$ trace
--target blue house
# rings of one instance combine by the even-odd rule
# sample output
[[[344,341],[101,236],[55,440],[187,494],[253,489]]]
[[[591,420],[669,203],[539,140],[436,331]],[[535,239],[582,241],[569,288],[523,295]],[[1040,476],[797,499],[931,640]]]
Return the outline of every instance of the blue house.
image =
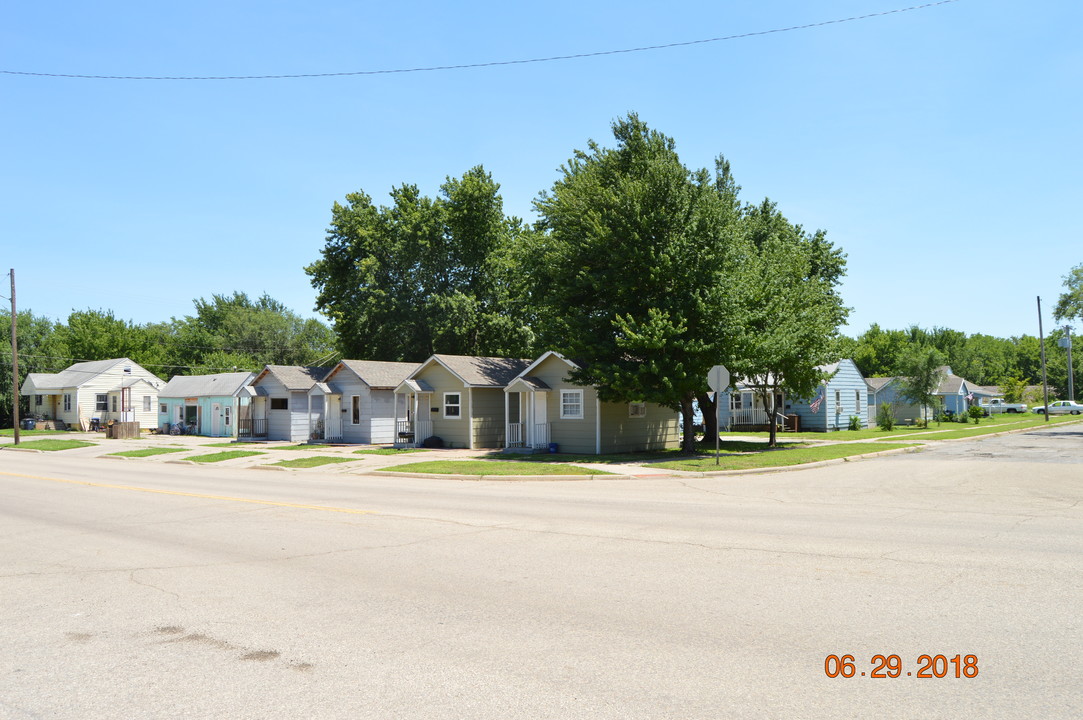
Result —
[[[868,390],[864,378],[851,359],[843,359],[838,362],[816,367],[828,376],[812,398],[796,398],[781,394],[774,400],[781,416],[797,416],[799,430],[828,432],[848,429],[851,416],[858,416],[861,427],[868,427]],[[734,431],[764,429],[769,423],[767,412],[755,387],[738,380],[734,388],[721,395],[720,426]],[[783,423],[782,418],[776,418],[776,422]]]
[[[187,425],[194,434],[216,437],[237,437],[238,418],[241,409],[242,397],[247,398],[243,391],[256,374],[249,372],[238,372],[196,376],[174,376],[159,392],[159,428],[167,432],[172,425],[179,423]]]
[[[896,424],[911,423],[923,419],[927,414],[930,420],[937,409],[916,404],[902,396],[902,377],[890,377],[868,378],[866,382],[869,394],[868,419],[870,425],[874,425],[877,409],[882,402],[891,405]],[[968,412],[970,407],[996,395],[990,389],[979,385],[954,374],[950,366],[941,366],[940,370],[942,377],[935,393],[944,411],[954,415]]]

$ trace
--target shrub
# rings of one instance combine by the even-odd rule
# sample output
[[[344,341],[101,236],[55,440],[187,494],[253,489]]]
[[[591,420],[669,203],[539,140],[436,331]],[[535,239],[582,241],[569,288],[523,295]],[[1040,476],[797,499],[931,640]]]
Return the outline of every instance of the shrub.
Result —
[[[968,413],[970,417],[974,419],[975,424],[980,424],[980,418],[984,416],[985,412],[983,408],[977,405],[969,407]]]
[[[886,431],[892,431],[895,423],[893,410],[890,403],[884,402],[879,405],[877,412],[876,421],[879,428]]]
[[[848,429],[852,431],[861,430],[862,428],[862,421],[860,416],[856,415],[849,416]]]

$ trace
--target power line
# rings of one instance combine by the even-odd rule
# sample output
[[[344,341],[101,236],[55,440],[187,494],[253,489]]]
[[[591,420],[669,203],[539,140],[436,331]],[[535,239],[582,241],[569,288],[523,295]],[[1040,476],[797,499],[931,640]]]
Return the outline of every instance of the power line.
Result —
[[[0,74],[42,77],[82,79],[125,80],[194,81],[296,79],[397,74],[460,70],[502,66],[531,64],[652,51],[727,41],[815,28],[863,20],[930,8],[953,3],[960,0],[940,0],[934,2],[862,15],[773,29],[695,40],[629,48],[535,58],[448,65],[377,70],[294,74],[227,76],[131,76],[52,73],[8,70],[0,70]]]

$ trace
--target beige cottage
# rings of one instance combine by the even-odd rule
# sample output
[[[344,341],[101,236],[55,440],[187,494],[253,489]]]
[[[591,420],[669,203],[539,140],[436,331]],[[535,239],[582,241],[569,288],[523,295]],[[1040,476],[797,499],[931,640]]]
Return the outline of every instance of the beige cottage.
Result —
[[[19,394],[32,397],[30,405],[31,413],[48,419],[61,421],[68,426],[84,430],[89,429],[94,419],[103,424],[113,421],[122,422],[138,422],[141,428],[155,428],[158,420],[158,391],[165,385],[164,381],[127,358],[77,363],[58,373],[29,373]]]
[[[623,403],[601,402],[595,387],[572,384],[567,378],[578,365],[560,354],[551,351],[544,354],[519,373],[506,387],[507,448],[546,449],[552,442],[564,453],[598,454],[679,448],[681,437],[680,417],[676,412],[657,404],[641,402]]]

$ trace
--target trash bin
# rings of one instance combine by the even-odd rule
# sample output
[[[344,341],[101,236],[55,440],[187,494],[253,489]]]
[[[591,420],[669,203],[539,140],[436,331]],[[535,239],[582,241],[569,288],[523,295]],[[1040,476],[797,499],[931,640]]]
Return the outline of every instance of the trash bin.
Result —
[[[549,443],[548,448],[548,452],[553,454],[558,453],[559,447],[557,443]]]
[[[32,418],[24,418],[21,423],[23,430],[34,430],[36,425],[36,421]]]

